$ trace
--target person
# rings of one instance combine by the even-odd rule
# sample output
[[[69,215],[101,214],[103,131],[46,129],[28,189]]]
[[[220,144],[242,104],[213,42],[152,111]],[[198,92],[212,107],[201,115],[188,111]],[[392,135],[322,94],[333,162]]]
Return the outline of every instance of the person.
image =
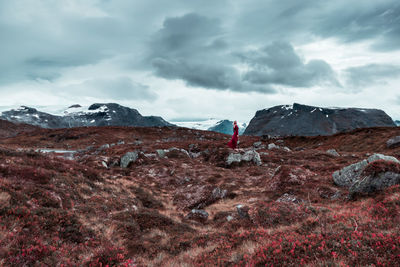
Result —
[[[239,133],[238,135],[239,129],[237,125],[237,121],[234,121],[233,124],[233,135],[231,139],[228,144],[228,146],[236,151],[237,151],[237,145],[239,137]]]

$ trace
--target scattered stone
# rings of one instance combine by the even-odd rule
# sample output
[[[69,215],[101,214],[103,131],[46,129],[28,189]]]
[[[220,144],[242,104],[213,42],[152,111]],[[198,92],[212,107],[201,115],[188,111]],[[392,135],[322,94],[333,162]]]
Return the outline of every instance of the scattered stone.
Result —
[[[137,140],[132,143],[135,145],[139,145],[143,144],[143,141],[139,140]]]
[[[279,149],[279,146],[275,145],[274,143],[270,143],[269,145],[268,143],[268,149],[270,150],[275,149]]]
[[[198,153],[193,152],[189,152],[190,157],[193,158],[197,158],[201,156],[201,152],[196,152]]]
[[[121,140],[120,139],[117,143],[117,145],[124,145],[125,143],[125,141]]]
[[[335,157],[339,157],[341,155],[334,149],[328,149],[326,152],[326,153],[331,155]]]
[[[335,184],[349,188],[350,196],[354,195],[356,193],[371,193],[396,184],[400,184],[400,161],[394,157],[380,154],[374,154],[367,159],[347,166],[333,173],[333,179]]]
[[[135,162],[138,158],[138,152],[134,151],[136,152],[127,152],[121,159],[120,163],[120,167],[125,168],[127,168],[131,163]]]
[[[400,146],[400,136],[396,136],[396,137],[389,139],[386,143],[388,148],[395,148]]]
[[[261,141],[257,141],[259,142],[255,142],[253,145],[254,149],[258,150],[259,149],[266,149],[266,146],[264,144],[263,145]]]
[[[209,216],[209,215],[205,210],[199,209],[193,209],[187,214],[186,219],[198,221],[203,223],[206,222]]]
[[[265,156],[270,154],[267,152],[259,152],[260,157],[261,156]]]
[[[6,192],[0,192],[0,210],[6,208],[8,208],[10,206],[10,202],[11,198],[10,194]]]
[[[190,154],[185,149],[181,149],[173,147],[166,150],[165,151],[165,155],[169,158],[190,158]]]
[[[245,218],[249,219],[250,217],[248,212],[250,207],[246,206],[240,204],[236,206],[237,211],[240,218]]]
[[[297,204],[304,201],[301,201],[303,200],[298,199],[293,195],[286,193],[284,194],[275,201],[280,202],[295,203]]]
[[[161,158],[165,158],[166,157],[165,153],[166,155],[166,151],[162,149],[157,149],[156,151],[157,155]]]
[[[291,149],[285,146],[285,147],[282,148],[283,150],[287,152],[291,152]]]
[[[110,145],[109,144],[105,144],[101,146],[96,150],[100,151],[110,148]]]
[[[102,161],[102,166],[108,169],[108,165],[107,164],[105,161]]]
[[[229,222],[234,219],[234,217],[230,215],[229,214],[226,218],[228,222]]]

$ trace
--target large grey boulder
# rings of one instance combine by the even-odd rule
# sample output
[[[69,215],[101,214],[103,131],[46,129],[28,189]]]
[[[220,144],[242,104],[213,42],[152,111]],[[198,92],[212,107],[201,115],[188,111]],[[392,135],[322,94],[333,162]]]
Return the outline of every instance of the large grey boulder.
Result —
[[[398,165],[400,171],[400,162],[397,158],[380,154],[374,154],[368,158],[356,163],[352,164],[341,169],[333,173],[333,179],[335,184],[345,187],[349,187],[350,193],[363,192],[367,193],[382,189],[395,184],[400,183],[400,173],[396,173],[391,171],[383,171],[376,173],[368,174],[364,173],[364,172],[368,165],[375,161],[382,160],[389,164],[394,163]]]
[[[120,167],[125,168],[127,168],[129,165],[137,160],[139,155],[138,156],[138,152],[134,151],[136,152],[127,152],[121,159],[120,163]]]
[[[392,138],[387,141],[387,143],[386,143],[388,148],[394,148],[400,146],[400,136],[395,136],[397,137]]]
[[[258,152],[254,150],[249,150],[242,154],[240,152],[234,153],[230,153],[227,158],[226,163],[227,166],[231,166],[233,163],[237,163],[246,162],[253,163],[258,166],[262,164],[262,162],[260,156]]]

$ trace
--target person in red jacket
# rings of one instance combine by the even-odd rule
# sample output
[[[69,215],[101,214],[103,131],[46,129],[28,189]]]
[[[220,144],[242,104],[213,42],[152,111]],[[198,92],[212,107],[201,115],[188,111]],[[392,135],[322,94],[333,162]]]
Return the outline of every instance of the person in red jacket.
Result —
[[[228,144],[229,147],[235,150],[236,150],[239,137],[238,131],[239,133],[239,129],[237,125],[237,121],[234,121],[233,126],[233,135],[231,139]]]

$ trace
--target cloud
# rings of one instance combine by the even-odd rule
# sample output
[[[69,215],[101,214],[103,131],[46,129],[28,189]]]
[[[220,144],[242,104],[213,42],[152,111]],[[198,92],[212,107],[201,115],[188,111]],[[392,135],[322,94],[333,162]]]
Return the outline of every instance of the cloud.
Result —
[[[244,80],[254,84],[281,85],[296,87],[310,87],[321,84],[329,84],[335,86],[341,86],[336,77],[335,73],[329,64],[322,60],[310,60],[309,62],[305,63],[295,51],[291,44],[284,42],[273,42],[273,43],[260,49],[237,54],[238,57],[249,66],[250,70],[244,75]]]
[[[224,33],[219,20],[210,18],[193,13],[190,13],[180,17],[168,18],[164,21],[163,26],[155,35],[150,44],[151,50],[149,54],[148,59],[152,64],[155,74],[166,79],[179,79],[184,81],[188,86],[201,87],[211,89],[238,91],[242,92],[247,91],[255,91],[267,93],[271,93],[276,92],[272,87],[256,85],[241,80],[241,76],[239,71],[231,65],[232,60],[227,42],[223,38]]]
[[[348,68],[344,71],[347,78],[347,83],[351,86],[357,88],[365,87],[380,83],[385,84],[387,79],[396,78],[400,77],[400,65],[380,64],[370,64],[362,66]]]
[[[71,85],[64,88],[63,93],[72,94],[76,96],[88,96],[98,98],[108,99],[129,101],[135,100],[133,101],[143,100],[151,102],[157,99],[157,94],[152,91],[149,86],[133,82],[129,77],[119,77],[117,78],[107,78],[91,79],[79,84]]]

